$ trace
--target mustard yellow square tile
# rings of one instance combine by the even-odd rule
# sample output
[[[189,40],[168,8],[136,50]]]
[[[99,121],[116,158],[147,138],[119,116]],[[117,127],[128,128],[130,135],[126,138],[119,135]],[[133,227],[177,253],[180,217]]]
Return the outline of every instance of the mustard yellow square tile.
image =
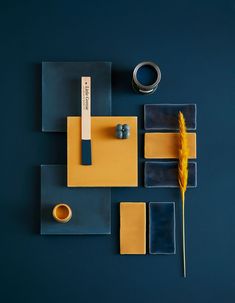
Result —
[[[108,116],[104,117],[91,117],[91,134],[92,156],[92,165],[81,165],[81,121],[80,117],[67,117],[67,183],[68,187],[134,187],[138,186],[138,156],[137,133],[137,117],[115,117]],[[117,139],[115,136],[115,128],[117,124],[128,124],[130,127],[130,137],[127,139]]]

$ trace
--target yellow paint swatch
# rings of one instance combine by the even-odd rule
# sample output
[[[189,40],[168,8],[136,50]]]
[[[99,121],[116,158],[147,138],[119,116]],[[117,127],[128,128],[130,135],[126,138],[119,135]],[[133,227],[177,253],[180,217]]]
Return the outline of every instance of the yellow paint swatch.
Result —
[[[91,135],[92,165],[87,166],[81,164],[81,121],[80,117],[67,117],[67,186],[72,187],[138,187],[138,157],[137,134],[137,117],[115,117],[107,116],[105,117],[91,117]],[[117,124],[128,124],[130,127],[130,137],[127,139],[117,139],[115,135],[115,128]]]
[[[120,254],[146,254],[146,203],[142,202],[121,202],[120,205]]]
[[[145,158],[150,159],[163,159],[178,158],[178,138],[179,134],[177,133],[145,133]],[[189,158],[194,159],[196,158],[196,133],[187,133],[189,153]]]

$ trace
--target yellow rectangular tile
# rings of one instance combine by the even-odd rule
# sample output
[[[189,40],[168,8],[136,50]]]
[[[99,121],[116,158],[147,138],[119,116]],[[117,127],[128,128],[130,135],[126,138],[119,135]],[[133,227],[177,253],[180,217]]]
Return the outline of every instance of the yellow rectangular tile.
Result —
[[[146,254],[146,203],[142,202],[121,202],[120,205],[120,254]]]
[[[67,185],[70,187],[134,187],[138,186],[138,156],[137,133],[137,117],[115,117],[108,116],[104,117],[91,117],[91,129],[92,165],[88,166],[82,165],[81,160],[81,121],[80,117],[67,117]],[[117,124],[128,124],[130,127],[130,138],[126,139],[117,139],[115,135],[115,128]]]
[[[145,158],[150,159],[163,159],[178,158],[178,138],[179,134],[177,133],[145,133]],[[194,159],[196,158],[196,133],[187,133],[188,140],[189,154],[189,158]]]

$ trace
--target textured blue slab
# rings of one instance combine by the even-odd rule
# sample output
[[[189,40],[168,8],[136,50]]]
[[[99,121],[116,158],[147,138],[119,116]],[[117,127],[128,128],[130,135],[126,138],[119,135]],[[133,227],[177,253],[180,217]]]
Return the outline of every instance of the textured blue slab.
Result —
[[[144,124],[146,130],[178,130],[178,114],[180,110],[183,113],[186,121],[186,125],[188,130],[196,130],[196,104],[146,104],[144,107]]]
[[[178,161],[163,161],[165,162],[157,161],[146,161],[145,164],[145,173],[144,171],[145,177],[144,175],[145,181],[145,187],[177,187],[179,186],[178,181]],[[197,187],[197,163],[195,162],[189,162],[188,167],[188,187]]]
[[[66,187],[66,182],[67,170],[65,165],[41,165],[41,234],[45,235],[68,234],[72,234],[77,235],[82,234],[111,234],[111,188],[70,188]],[[66,203],[71,207],[73,215],[71,220],[67,224],[62,224],[55,221],[52,216],[52,208],[59,203]]]
[[[175,254],[176,249],[175,240],[175,202],[150,202],[149,205],[149,254]]]
[[[42,62],[42,131],[57,132],[66,132],[66,116],[79,116],[81,113],[81,76],[91,76],[91,101],[91,114],[98,116],[107,116],[111,115],[111,62]]]

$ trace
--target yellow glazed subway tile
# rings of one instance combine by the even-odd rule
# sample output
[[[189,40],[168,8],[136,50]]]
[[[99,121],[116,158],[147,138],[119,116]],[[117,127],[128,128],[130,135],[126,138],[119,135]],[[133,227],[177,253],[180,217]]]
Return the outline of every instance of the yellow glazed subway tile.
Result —
[[[163,159],[178,158],[178,138],[179,134],[177,133],[145,133],[145,158],[148,159]],[[189,154],[189,158],[194,159],[197,157],[196,150],[196,133],[187,133],[188,140]]]
[[[67,183],[68,187],[138,187],[138,156],[137,133],[137,117],[115,117],[108,116],[104,117],[91,117],[91,143],[92,165],[86,166],[81,163],[81,121],[80,117],[67,117]],[[116,124],[128,124],[130,127],[130,137],[127,139],[117,139],[115,133]]]
[[[120,205],[120,254],[146,254],[146,202],[121,202]]]

